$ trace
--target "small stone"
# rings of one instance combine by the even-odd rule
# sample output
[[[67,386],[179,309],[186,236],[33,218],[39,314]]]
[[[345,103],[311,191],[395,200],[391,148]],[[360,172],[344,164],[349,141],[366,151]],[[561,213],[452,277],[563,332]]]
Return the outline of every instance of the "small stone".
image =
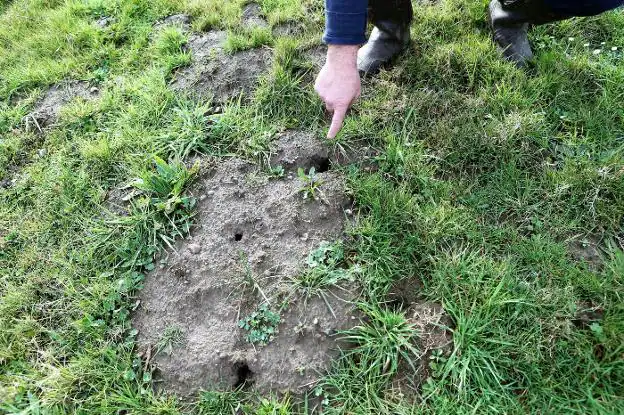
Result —
[[[590,45],[590,43],[586,43],[582,46],[587,47],[591,46]]]
[[[108,26],[115,20],[109,17],[102,17],[95,22],[95,23],[100,29],[104,29],[108,27]]]
[[[213,196],[215,193],[215,191],[214,190],[211,190],[206,193],[208,197],[209,196]]]
[[[190,244],[188,247],[188,251],[193,254],[195,255],[200,253],[201,251],[201,245],[197,244]]]
[[[219,356],[220,359],[224,359],[227,358],[227,354],[225,353],[220,353]]]
[[[600,49],[595,49],[593,52],[594,55],[597,55],[601,53],[603,51]]]
[[[205,195],[201,195],[199,198],[200,201],[202,201],[206,199],[208,197]]]
[[[297,350],[293,347],[292,347],[288,350],[292,353],[293,353]]]
[[[319,320],[318,318],[314,318],[313,323],[314,325],[318,325],[319,324]]]
[[[38,152],[38,156],[41,158],[45,157],[47,154],[47,150],[45,149],[39,149]]]
[[[618,49],[618,47],[617,46],[613,46],[612,48],[611,46],[611,51],[617,51]]]
[[[91,88],[90,91],[91,94],[95,94],[99,92],[99,89],[98,88],[94,86],[94,87]]]
[[[303,241],[307,241],[309,237],[309,232],[308,234],[307,232],[303,234],[300,239]]]
[[[346,215],[351,216],[353,213],[351,209],[346,209],[345,212]]]

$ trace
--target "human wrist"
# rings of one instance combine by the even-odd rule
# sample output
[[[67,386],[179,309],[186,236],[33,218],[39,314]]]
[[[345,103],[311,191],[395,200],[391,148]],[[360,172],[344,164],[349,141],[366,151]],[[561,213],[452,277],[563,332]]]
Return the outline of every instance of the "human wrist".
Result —
[[[360,47],[356,45],[329,45],[327,52],[327,63],[329,66],[345,68],[350,69],[350,68],[355,69],[357,68],[357,53]]]

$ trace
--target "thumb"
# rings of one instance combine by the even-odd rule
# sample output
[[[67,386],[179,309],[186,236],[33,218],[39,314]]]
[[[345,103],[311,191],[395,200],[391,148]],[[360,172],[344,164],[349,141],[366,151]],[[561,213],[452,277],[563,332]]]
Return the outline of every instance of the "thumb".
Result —
[[[327,134],[327,138],[332,139],[336,136],[342,127],[343,122],[347,112],[348,108],[347,106],[340,106],[335,108],[332,119],[331,125]]]

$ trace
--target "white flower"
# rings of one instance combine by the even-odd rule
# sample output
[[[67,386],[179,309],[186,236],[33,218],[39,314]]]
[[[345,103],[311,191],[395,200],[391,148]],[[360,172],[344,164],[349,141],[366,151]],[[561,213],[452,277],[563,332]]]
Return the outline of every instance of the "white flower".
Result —
[[[610,49],[613,51],[617,51],[618,47],[616,46],[614,46]]]
[[[590,43],[586,43],[585,42],[584,47],[589,47],[590,45]]]
[[[600,49],[595,49],[593,52],[594,55],[596,55],[600,54],[602,50]]]

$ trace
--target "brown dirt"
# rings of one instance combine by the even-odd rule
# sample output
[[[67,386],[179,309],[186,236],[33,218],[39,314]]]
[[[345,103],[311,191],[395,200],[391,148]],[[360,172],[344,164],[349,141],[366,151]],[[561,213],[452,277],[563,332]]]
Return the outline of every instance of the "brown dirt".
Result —
[[[290,130],[281,134],[277,142],[272,149],[273,155],[270,160],[271,166],[280,165],[287,171],[296,171],[300,166],[307,171],[313,166],[317,172],[325,171],[333,166],[357,164],[369,169],[374,165],[377,151],[367,145],[363,141],[329,147],[321,141],[312,133]]]
[[[388,301],[390,306],[399,309],[404,309],[412,304],[421,302],[423,300],[421,292],[423,285],[419,278],[411,276],[403,278],[394,282],[387,296]]]
[[[592,269],[598,269],[603,266],[604,260],[600,248],[600,239],[594,236],[590,236],[582,240],[573,240],[568,243],[568,250],[574,259],[580,261],[585,261]]]
[[[224,47],[228,34],[224,31],[212,31],[207,33],[191,35],[188,46],[192,54],[193,62],[189,67],[179,70],[176,74],[172,85],[173,89],[189,92],[204,97],[213,97],[216,102],[224,102],[230,99],[238,97],[242,92],[246,96],[254,90],[259,76],[267,71],[271,64],[272,55],[269,49],[263,48],[248,50],[231,54],[225,52]]]
[[[590,327],[592,323],[601,322],[604,316],[604,310],[600,307],[592,304],[588,302],[580,302],[576,304],[577,308],[573,318],[572,322],[577,328],[586,329]]]
[[[293,288],[292,280],[301,270],[307,255],[324,240],[335,240],[341,237],[345,223],[345,210],[351,204],[345,193],[343,180],[338,173],[331,171],[321,172],[323,200],[304,200],[299,191],[302,183],[292,173],[271,181],[255,166],[237,159],[231,159],[222,163],[200,182],[197,224],[191,239],[180,241],[166,260],[168,264],[148,275],[141,296],[141,305],[133,317],[134,325],[139,331],[139,343],[143,351],[152,350],[152,361],[158,369],[157,378],[164,389],[188,396],[203,388],[228,389],[244,385],[255,392],[286,391],[299,392],[312,386],[327,368],[336,351],[337,344],[332,334],[359,324],[351,301],[357,297],[353,291],[335,288],[326,293],[325,299],[319,297],[301,298]],[[274,310],[285,299],[290,300],[273,341],[264,347],[252,345],[245,340],[246,332],[238,327],[238,322],[262,304],[268,302]],[[283,160],[287,170],[314,164],[325,155],[318,142],[303,143],[288,135],[278,140],[275,161]],[[180,328],[183,341],[171,349],[171,353],[155,353],[154,348],[169,327]],[[250,287],[248,274],[255,282],[257,288]]]
[[[88,83],[84,81],[71,81],[52,86],[36,104],[34,110],[25,118],[26,130],[42,132],[46,129],[53,127],[56,123],[60,114],[61,108],[75,99],[80,98],[86,100],[96,99],[99,95],[99,90]]]

